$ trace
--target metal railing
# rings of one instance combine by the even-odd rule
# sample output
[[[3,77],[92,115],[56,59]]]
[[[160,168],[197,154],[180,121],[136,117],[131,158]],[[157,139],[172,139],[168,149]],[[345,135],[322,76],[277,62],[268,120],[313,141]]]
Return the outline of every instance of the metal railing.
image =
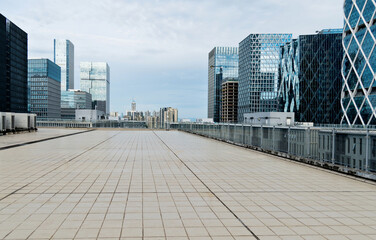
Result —
[[[65,120],[55,119],[53,120],[37,120],[37,127],[53,127],[76,128],[120,128],[143,129],[147,128],[154,129],[162,129],[166,127],[157,122],[135,121],[130,121],[108,120],[89,121],[75,120]]]
[[[376,179],[376,130],[370,129],[360,129],[317,127],[294,127],[272,126],[249,125],[235,124],[212,124],[184,123],[179,123],[175,124],[171,124],[171,129],[176,129],[248,147],[254,148],[259,150],[328,168],[372,179]]]

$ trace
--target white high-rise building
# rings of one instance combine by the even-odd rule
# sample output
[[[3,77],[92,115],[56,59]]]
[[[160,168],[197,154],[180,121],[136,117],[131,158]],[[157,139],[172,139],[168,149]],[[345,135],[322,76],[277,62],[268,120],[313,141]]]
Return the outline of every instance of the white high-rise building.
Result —
[[[69,89],[74,89],[74,47],[73,43],[68,40],[64,39],[54,39],[54,63],[61,67],[61,91],[66,91]]]
[[[80,80],[81,90],[90,93],[92,96],[93,105],[93,109],[97,109],[102,111],[109,115],[110,111],[110,68],[106,62],[80,62]]]

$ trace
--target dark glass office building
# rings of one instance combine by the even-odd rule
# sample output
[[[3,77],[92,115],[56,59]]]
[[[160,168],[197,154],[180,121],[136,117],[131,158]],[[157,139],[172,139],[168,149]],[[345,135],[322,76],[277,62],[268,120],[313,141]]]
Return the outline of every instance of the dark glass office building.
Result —
[[[27,48],[28,38],[27,33],[22,30],[9,20],[0,14],[0,112],[6,112],[27,113]]]
[[[341,105],[343,112],[341,123],[351,125],[360,125],[367,126],[376,124],[376,71],[376,15],[376,9],[374,0],[345,0],[344,5],[344,25],[343,44],[345,53],[343,59],[342,71],[343,79],[343,83]]]
[[[234,79],[238,79],[238,65],[239,61],[238,48],[236,47],[215,47],[209,52],[208,61],[208,118],[213,118],[214,122],[219,122],[221,118],[221,104],[222,86],[223,80],[229,78]]]
[[[28,76],[29,98],[29,112],[37,114],[37,118],[41,120],[57,119],[61,119],[61,70],[59,66],[48,59],[28,59]]]
[[[273,112],[278,110],[277,102],[278,82],[278,70],[280,62],[280,47],[286,43],[291,41],[292,34],[251,34],[239,43],[239,80],[238,91],[239,95],[238,100],[238,121],[242,121],[244,117],[244,113],[263,112]]]
[[[312,122],[320,124],[339,124],[342,115],[340,104],[342,81],[341,68],[341,64],[343,56],[342,39],[342,29],[324,29],[317,34],[309,35],[302,35],[281,47],[280,58],[281,58],[278,77],[279,81],[278,100],[280,111],[285,112],[295,112],[295,120],[299,122]]]

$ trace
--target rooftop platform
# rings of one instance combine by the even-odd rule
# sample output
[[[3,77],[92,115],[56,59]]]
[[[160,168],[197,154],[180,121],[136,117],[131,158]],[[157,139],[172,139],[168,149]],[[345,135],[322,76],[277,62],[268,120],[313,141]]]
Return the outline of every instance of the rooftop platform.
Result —
[[[369,182],[243,148],[178,131],[110,131],[102,130],[83,132],[79,134],[57,138],[31,144],[0,150],[0,239],[169,239],[212,240],[245,239],[376,239],[376,184]],[[26,142],[31,139],[40,139],[77,133],[76,130],[43,129],[39,132],[13,135],[0,137],[1,146],[7,146]]]

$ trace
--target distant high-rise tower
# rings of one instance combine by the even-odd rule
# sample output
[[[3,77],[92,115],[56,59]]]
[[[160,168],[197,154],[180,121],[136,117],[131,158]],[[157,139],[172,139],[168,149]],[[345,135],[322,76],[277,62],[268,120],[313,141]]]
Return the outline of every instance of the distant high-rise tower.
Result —
[[[106,62],[80,62],[80,76],[81,80],[80,82],[81,86],[81,90],[90,93],[92,96],[93,105],[93,109],[97,109],[109,114],[110,110],[110,68]]]
[[[280,61],[279,57],[280,53],[280,46],[291,41],[292,34],[251,34],[239,43],[239,79],[238,116],[238,120],[242,121],[244,113],[263,112],[270,112],[277,111],[278,69]]]
[[[136,110],[136,103],[133,99],[131,106],[132,112],[135,112]]]
[[[208,67],[208,118],[213,118],[214,122],[219,122],[221,117],[220,114],[221,110],[221,99],[222,85],[223,79],[228,78],[237,79],[238,75],[238,59],[239,61],[238,48],[236,47],[215,47],[209,52]]]
[[[28,92],[27,87],[27,74],[28,38],[27,33],[22,30],[9,20],[0,14],[0,112],[9,112],[26,113],[27,111]]]
[[[345,0],[344,5],[344,30],[342,43],[345,52],[342,64],[342,68],[343,86],[341,96],[341,105],[343,112],[343,116],[341,120],[342,124],[355,125],[360,125],[367,126],[376,124],[376,33],[376,5],[374,0]]]
[[[54,39],[54,63],[56,63],[61,69],[61,91],[66,91],[69,89],[74,89],[74,47],[73,43],[68,40],[66,40]]]

